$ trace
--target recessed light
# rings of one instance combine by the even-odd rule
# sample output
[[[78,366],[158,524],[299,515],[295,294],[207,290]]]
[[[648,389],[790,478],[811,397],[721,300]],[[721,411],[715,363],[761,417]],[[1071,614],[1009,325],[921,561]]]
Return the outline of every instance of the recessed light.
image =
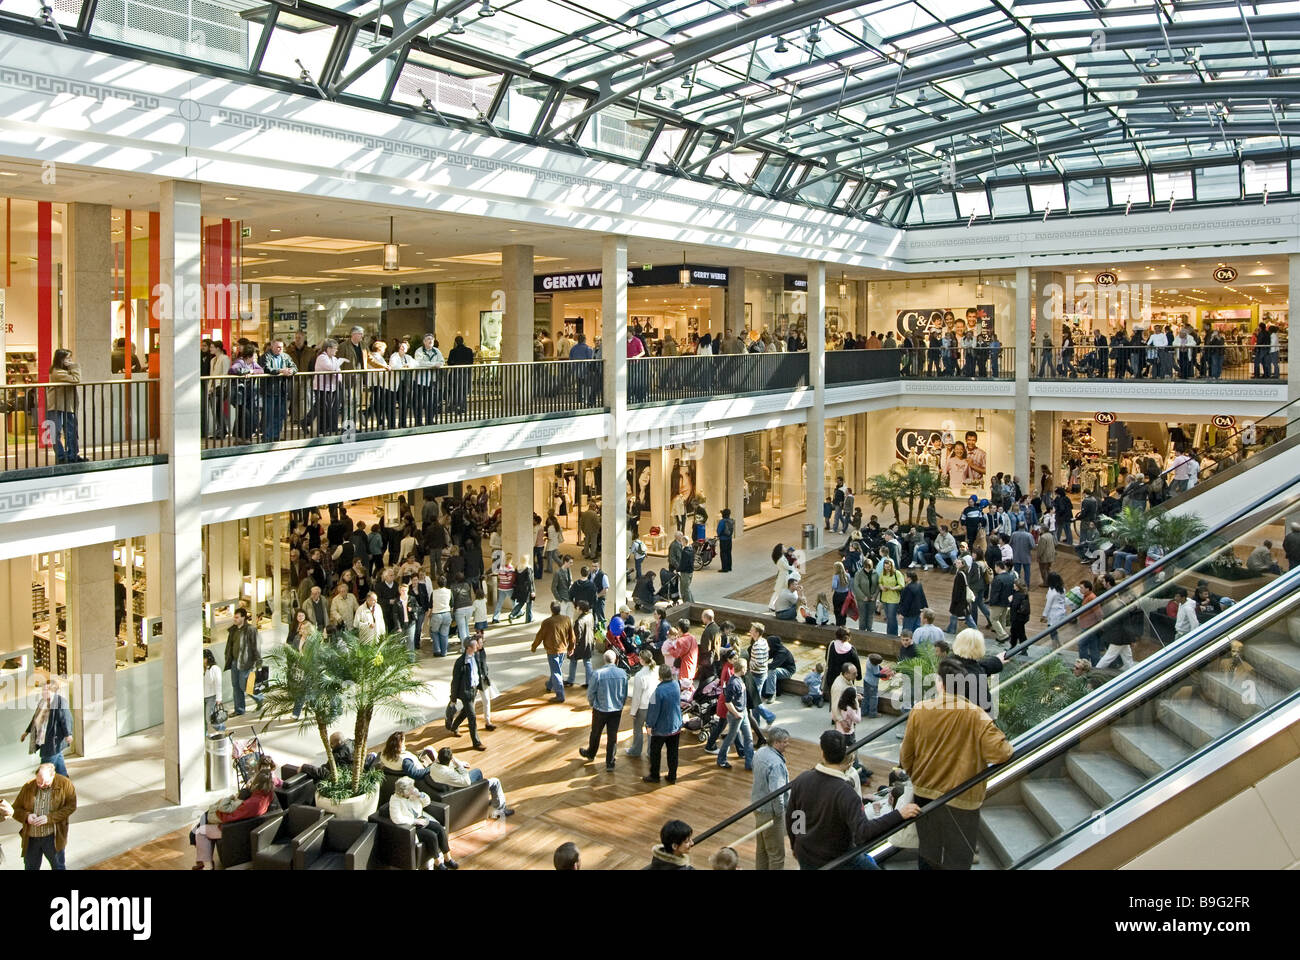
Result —
[[[16,177],[20,175],[16,172],[8,171],[0,171],[0,176],[9,177]]]
[[[278,233],[282,231],[278,228],[270,228],[269,232],[272,233]]]
[[[225,196],[223,199],[227,201],[238,201],[240,198],[236,196]]]

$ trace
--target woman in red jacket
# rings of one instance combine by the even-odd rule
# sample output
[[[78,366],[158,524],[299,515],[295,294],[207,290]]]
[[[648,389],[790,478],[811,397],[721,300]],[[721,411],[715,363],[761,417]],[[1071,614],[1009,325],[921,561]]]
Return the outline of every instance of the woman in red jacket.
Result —
[[[196,851],[196,863],[192,869],[199,870],[212,867],[214,842],[221,837],[222,824],[249,819],[255,819],[266,814],[274,800],[275,777],[273,760],[264,755],[249,787],[233,797],[228,797],[219,802],[215,810],[206,811],[191,835]]]
[[[735,646],[722,649],[720,656],[720,664],[718,674],[719,688],[719,695],[715,711],[715,717],[709,731],[709,737],[704,749],[708,752],[714,752],[718,738],[726,726],[727,710],[725,698],[721,693],[725,688],[734,671],[733,663],[737,655],[737,650]]]

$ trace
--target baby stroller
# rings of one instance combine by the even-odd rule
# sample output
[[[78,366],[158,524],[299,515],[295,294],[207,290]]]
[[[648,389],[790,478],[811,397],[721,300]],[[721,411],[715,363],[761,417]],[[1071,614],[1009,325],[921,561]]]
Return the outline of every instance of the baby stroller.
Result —
[[[253,732],[253,737],[243,742],[235,740],[231,734],[227,733],[227,739],[231,741],[232,751],[232,758],[240,788],[246,788],[252,781],[259,767],[266,755],[261,747],[259,736],[255,728],[249,727]]]
[[[717,555],[717,538],[710,538],[696,541],[694,545],[694,570],[700,570],[706,568]]]
[[[721,694],[721,685],[716,677],[707,683],[695,689],[688,699],[682,702],[683,726],[686,730],[695,732],[699,743],[705,743],[708,739],[709,727],[715,715],[718,699]]]
[[[655,595],[658,599],[673,602],[680,602],[680,593],[679,578],[678,573],[663,567],[660,572],[660,580],[661,586]]]

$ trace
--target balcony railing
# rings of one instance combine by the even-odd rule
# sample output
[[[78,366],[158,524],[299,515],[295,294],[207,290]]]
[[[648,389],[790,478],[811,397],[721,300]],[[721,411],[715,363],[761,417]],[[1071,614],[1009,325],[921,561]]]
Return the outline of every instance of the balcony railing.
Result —
[[[901,379],[943,379],[1014,380],[1015,350],[1010,347],[989,348],[982,345],[965,350],[959,349],[946,353],[941,350],[894,348],[837,350],[826,353],[826,385],[830,386],[877,381],[891,381]]]
[[[710,399],[719,396],[795,390],[809,385],[809,364],[807,352],[711,356],[639,357],[628,361],[628,400],[631,405],[645,406],[672,402]]]
[[[1154,348],[1143,345],[1098,348],[1090,344],[1069,349],[1034,347],[1030,377],[1037,380],[1088,379],[1122,380],[1127,379],[1158,380],[1243,381],[1260,380],[1284,383],[1287,377],[1287,344],[1283,342],[1279,353],[1272,354],[1267,350],[1247,345],[1199,346],[1188,349],[1173,347]]]
[[[81,464],[155,457],[159,452],[158,437],[159,381],[146,379],[81,382],[77,384],[41,383],[0,386],[0,410],[4,416],[2,475],[7,479],[21,478],[27,471],[72,472]]]
[[[204,378],[203,434],[205,448],[227,448],[338,436],[382,435],[447,426],[603,410],[602,360],[583,360],[546,363],[501,363],[380,371],[341,371],[333,373],[258,374]]]

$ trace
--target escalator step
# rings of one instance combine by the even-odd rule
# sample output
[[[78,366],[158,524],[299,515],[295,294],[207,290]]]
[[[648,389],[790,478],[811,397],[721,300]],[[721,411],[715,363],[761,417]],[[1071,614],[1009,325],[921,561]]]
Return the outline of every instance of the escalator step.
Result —
[[[980,834],[986,845],[1004,868],[1009,866],[1047,841],[1049,836],[1032,812],[1024,806],[992,804],[984,806],[981,811]]]
[[[1136,726],[1116,725],[1111,730],[1112,745],[1122,758],[1146,776],[1155,776],[1187,757],[1193,751],[1189,744],[1161,727],[1149,725]]]
[[[1070,752],[1066,758],[1066,767],[1071,777],[1100,809],[1107,806],[1141,786],[1148,779],[1117,754],[1111,751],[1076,750]]]
[[[1286,696],[1286,691],[1249,666],[1243,666],[1232,672],[1217,670],[1202,670],[1199,675],[1203,694],[1209,701],[1227,710],[1241,719],[1247,719],[1262,710],[1274,705]]]
[[[1289,690],[1300,688],[1300,645],[1279,641],[1265,641],[1261,642],[1248,642],[1244,648],[1244,659],[1259,671],[1279,685]]]
[[[1176,696],[1162,699],[1157,704],[1157,720],[1180,738],[1199,749],[1239,726],[1239,721],[1227,711],[1197,696]]]
[[[1069,778],[1024,780],[1021,785],[1021,794],[1027,808],[1034,814],[1050,835],[1059,835],[1092,816],[1096,809],[1090,797]]]

